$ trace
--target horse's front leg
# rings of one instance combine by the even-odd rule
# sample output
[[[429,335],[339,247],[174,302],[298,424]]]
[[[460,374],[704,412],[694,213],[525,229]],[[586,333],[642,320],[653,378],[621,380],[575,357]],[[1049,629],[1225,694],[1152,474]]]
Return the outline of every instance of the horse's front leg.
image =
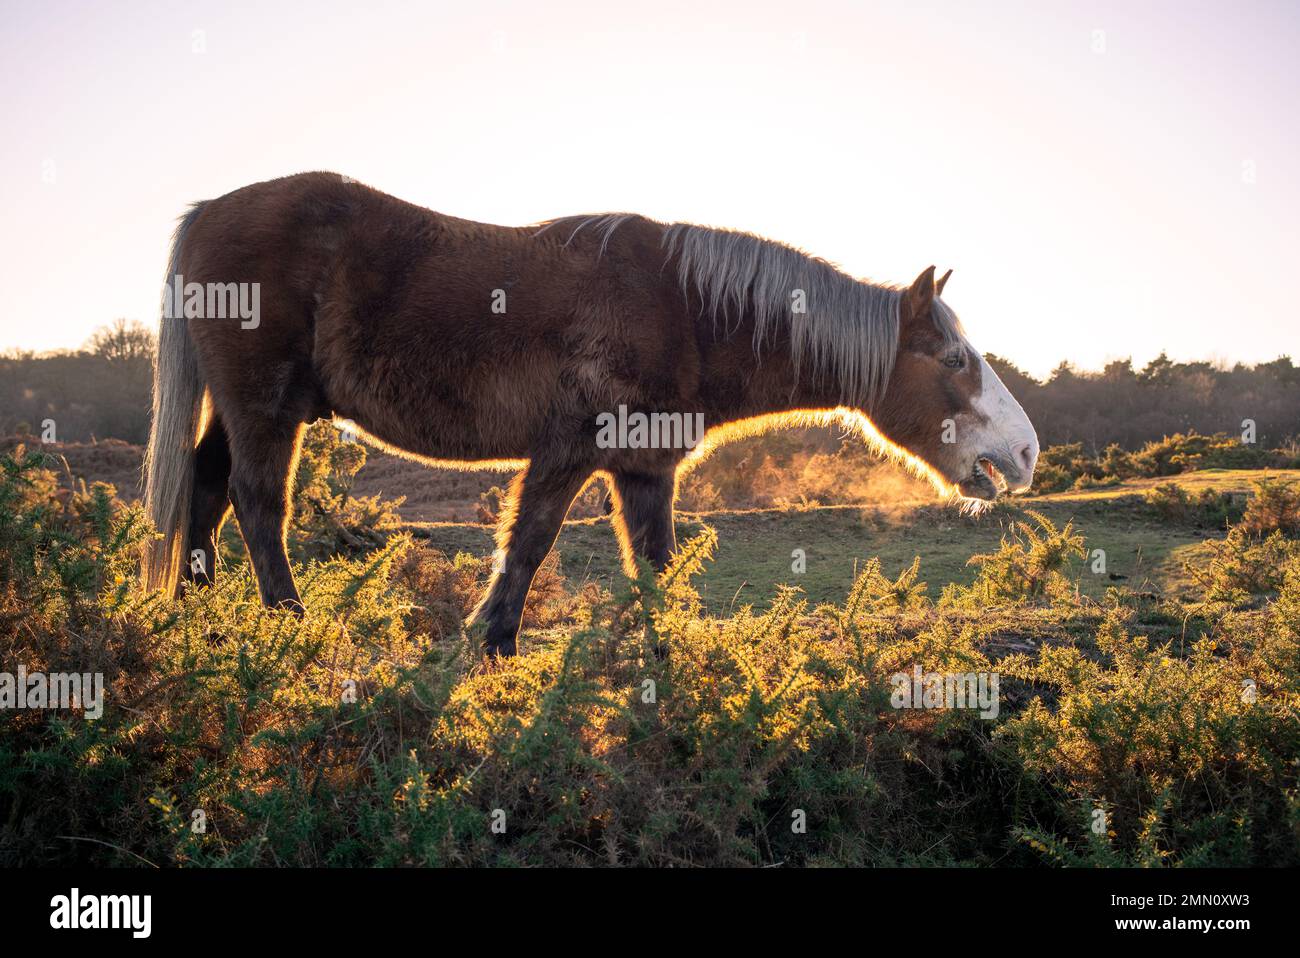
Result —
[[[485,595],[470,617],[470,625],[485,627],[484,648],[491,655],[513,655],[527,595],[536,571],[553,546],[572,502],[590,475],[590,470],[577,468],[571,465],[555,466],[534,460],[514,481],[500,519],[493,576]]]
[[[675,464],[669,468],[651,473],[643,472],[617,471],[613,472],[615,497],[614,524],[620,545],[625,572],[630,578],[636,575],[636,557],[648,559],[656,572],[662,572],[675,549],[673,510],[676,486]]]

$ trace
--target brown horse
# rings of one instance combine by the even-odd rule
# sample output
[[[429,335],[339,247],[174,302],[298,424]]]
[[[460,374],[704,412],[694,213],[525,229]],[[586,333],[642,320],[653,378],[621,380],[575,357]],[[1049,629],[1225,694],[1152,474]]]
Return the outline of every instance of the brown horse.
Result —
[[[841,418],[954,496],[984,500],[1030,487],[1038,442],[1026,415],[962,331],[929,267],[907,288],[870,284],[784,245],[747,234],[622,214],[561,219],[530,227],[504,227],[467,221],[420,208],[334,174],[309,173],[256,184],[196,205],[182,218],[173,242],[156,372],[145,503],[159,534],[142,562],[145,587],[174,590],[181,572],[199,584],[210,581],[217,532],[232,505],[265,603],[303,610],[284,547],[293,476],[304,424],[326,416],[349,420],[380,446],[429,462],[520,467],[497,533],[502,560],[475,614],[490,653],[512,654],[530,581],[556,538],[572,500],[595,472],[613,484],[613,516],[626,564],[639,554],[661,569],[674,549],[673,507],[679,466],[692,450],[690,423],[701,423],[712,437],[795,414]]]

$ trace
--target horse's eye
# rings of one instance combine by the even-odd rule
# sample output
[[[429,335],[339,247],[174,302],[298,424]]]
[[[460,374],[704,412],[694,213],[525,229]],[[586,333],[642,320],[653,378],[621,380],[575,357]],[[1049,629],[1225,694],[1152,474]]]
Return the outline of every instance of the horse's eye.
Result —
[[[943,362],[945,366],[955,369],[961,368],[964,364],[965,359],[963,350],[956,350],[945,355]]]

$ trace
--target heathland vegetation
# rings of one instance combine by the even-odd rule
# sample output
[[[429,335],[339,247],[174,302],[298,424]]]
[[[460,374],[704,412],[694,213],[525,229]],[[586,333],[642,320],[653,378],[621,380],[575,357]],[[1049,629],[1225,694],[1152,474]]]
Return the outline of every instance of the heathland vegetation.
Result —
[[[102,673],[108,692],[98,720],[68,710],[0,709],[0,864],[207,865],[745,864],[1300,865],[1300,527],[1300,371],[1286,358],[1252,368],[1154,362],[1138,372],[1125,362],[1088,374],[1062,366],[1041,384],[995,359],[1045,440],[1035,495],[971,518],[935,503],[928,488],[825,429],[779,432],[726,445],[682,480],[679,560],[663,575],[621,576],[600,482],[585,490],[529,595],[519,658],[488,664],[463,624],[488,579],[503,476],[433,471],[346,441],[325,422],[309,428],[297,478],[289,544],[309,614],[304,620],[262,609],[234,522],[224,530],[218,585],[171,599],[134,589],[136,549],[150,531],[136,501],[153,341],[138,328],[119,323],[76,354],[0,358],[0,617],[0,671]],[[899,676],[997,676],[998,710],[898,707]]]
[[[136,548],[149,531],[140,510],[33,445],[12,448],[0,464],[0,650],[28,670],[102,672],[108,690],[101,719],[64,711],[0,711],[0,864],[376,865],[449,864],[956,864],[1300,865],[1300,538],[1300,489],[1294,473],[1207,469],[1231,444],[1193,436],[1124,456],[1083,448],[1051,454],[1065,491],[970,519],[931,506],[856,526],[857,571],[839,588],[808,589],[790,558],[802,541],[760,525],[774,514],[806,521],[855,511],[813,505],[689,516],[678,561],[662,576],[592,576],[563,545],[574,529],[603,529],[602,517],[567,528],[532,590],[518,659],[486,664],[462,624],[491,570],[487,539],[468,551],[435,547],[454,527],[410,527],[394,500],[354,491],[367,452],[322,423],[312,429],[300,467],[290,540],[308,617],[263,610],[235,531],[228,528],[219,584],[172,599],[133,589]],[[995,717],[965,708],[897,708],[898,675],[998,676],[1001,696]],[[1185,569],[1177,584],[1141,583],[1121,558],[1098,556],[1134,524],[1187,537],[1167,558]],[[744,600],[721,601],[712,566],[742,540],[762,578]],[[914,531],[932,525],[961,557],[960,574],[934,573],[922,536],[894,536],[894,558],[878,559],[875,534],[886,526]],[[808,544],[808,570],[828,560]]]

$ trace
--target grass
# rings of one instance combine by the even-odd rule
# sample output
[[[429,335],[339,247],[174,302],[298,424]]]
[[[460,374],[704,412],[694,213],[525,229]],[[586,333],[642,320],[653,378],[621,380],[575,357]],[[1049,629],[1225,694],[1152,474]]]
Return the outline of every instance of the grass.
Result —
[[[1081,593],[1096,599],[1118,583],[1138,591],[1182,593],[1192,584],[1183,567],[1204,541],[1224,538],[1227,529],[1169,523],[1144,506],[1144,494],[1170,478],[1128,480],[1119,485],[1018,499],[979,518],[962,517],[953,509],[936,506],[888,510],[853,506],[814,507],[798,510],[763,509],[678,515],[678,539],[695,536],[705,522],[717,531],[719,544],[714,562],[701,578],[699,588],[710,614],[723,614],[746,603],[765,608],[778,584],[796,585],[816,603],[841,600],[866,560],[878,556],[886,573],[897,574],[920,554],[922,578],[938,588],[948,583],[971,584],[977,571],[966,563],[972,555],[996,548],[1009,523],[1023,517],[1025,508],[1035,509],[1059,525],[1071,520],[1084,531],[1089,549],[1105,549],[1105,573],[1092,572],[1093,560],[1074,562],[1069,574]],[[615,536],[607,519],[586,519],[566,522],[556,545],[565,575],[574,582],[593,581],[609,587],[620,574]],[[488,526],[464,523],[421,523],[407,528],[439,551],[487,556],[493,551],[492,530]],[[1176,482],[1194,492],[1204,489],[1245,497],[1260,471],[1216,469],[1176,476]],[[795,549],[805,550],[805,572],[792,570]],[[1300,470],[1273,470],[1266,475],[1300,479]]]

